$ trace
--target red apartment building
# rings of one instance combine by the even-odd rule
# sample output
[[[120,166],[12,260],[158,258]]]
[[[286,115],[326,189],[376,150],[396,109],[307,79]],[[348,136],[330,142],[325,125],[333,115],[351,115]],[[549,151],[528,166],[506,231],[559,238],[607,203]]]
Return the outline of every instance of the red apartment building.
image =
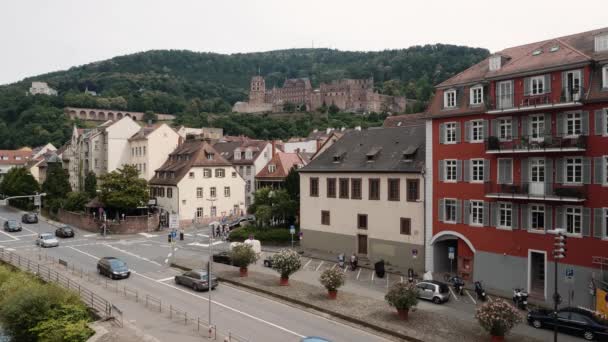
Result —
[[[537,299],[550,303],[553,290],[553,229],[562,228],[568,232],[567,256],[559,262],[559,289],[565,301],[567,290],[574,294],[570,304],[591,306],[594,299],[588,287],[593,283],[596,287],[608,285],[608,266],[599,264],[608,260],[608,116],[608,28],[596,30],[505,49],[438,85],[434,99],[428,110],[426,163],[429,167],[426,177],[427,198],[434,199],[427,204],[426,223],[426,269],[435,272],[450,272],[449,249],[455,250],[452,268],[470,281],[481,280],[486,288],[506,295],[516,287],[524,287]],[[566,268],[574,270],[574,279],[565,281]]]

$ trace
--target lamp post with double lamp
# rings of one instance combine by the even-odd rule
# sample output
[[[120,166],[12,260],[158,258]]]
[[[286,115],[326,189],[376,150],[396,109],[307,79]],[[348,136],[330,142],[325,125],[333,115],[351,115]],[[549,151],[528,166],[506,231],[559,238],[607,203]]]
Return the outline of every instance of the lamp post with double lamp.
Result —
[[[212,267],[212,255],[213,257],[212,250],[214,229],[213,225],[209,224],[209,246],[208,269],[208,303],[209,327],[211,328],[212,321],[211,316],[211,307],[212,303],[211,299],[212,285],[212,279],[211,275]],[[211,202],[211,208],[214,208],[214,203],[217,199],[215,196],[206,200]],[[211,214],[211,209],[210,212]]]

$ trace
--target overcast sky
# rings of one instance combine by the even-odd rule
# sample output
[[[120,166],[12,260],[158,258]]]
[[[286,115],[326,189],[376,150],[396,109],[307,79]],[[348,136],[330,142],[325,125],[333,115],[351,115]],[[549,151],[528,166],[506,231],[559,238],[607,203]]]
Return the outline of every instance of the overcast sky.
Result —
[[[343,50],[376,50],[404,48],[414,45],[433,43],[445,43],[487,48],[496,51],[506,47],[608,26],[606,0],[567,1],[563,0],[522,0],[500,1],[478,0],[298,0],[63,0],[0,0],[0,84],[10,83],[26,77],[131,53],[154,49],[184,49],[225,53],[262,51],[299,47],[328,47]]]

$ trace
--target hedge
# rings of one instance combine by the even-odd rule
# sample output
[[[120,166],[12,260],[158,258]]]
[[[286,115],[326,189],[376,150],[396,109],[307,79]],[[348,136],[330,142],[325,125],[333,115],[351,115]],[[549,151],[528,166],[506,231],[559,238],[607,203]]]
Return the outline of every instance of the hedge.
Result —
[[[262,242],[283,243],[291,243],[291,235],[288,228],[264,227],[260,228],[259,228],[249,226],[237,228],[231,231],[229,237],[230,241],[242,242],[247,239],[252,235],[255,237],[253,238]],[[297,241],[297,235],[300,229],[296,227],[296,233],[293,240]]]

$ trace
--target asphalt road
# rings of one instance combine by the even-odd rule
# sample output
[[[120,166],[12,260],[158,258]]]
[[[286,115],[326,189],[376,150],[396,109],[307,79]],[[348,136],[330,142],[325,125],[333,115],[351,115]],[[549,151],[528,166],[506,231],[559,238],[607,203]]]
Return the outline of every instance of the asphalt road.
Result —
[[[38,224],[23,224],[24,231],[17,233],[7,233],[0,230],[0,247],[31,255],[41,253],[61,259],[78,268],[94,272],[98,258],[105,256],[115,256],[125,261],[133,272],[129,279],[114,281],[149,294],[188,312],[198,315],[203,320],[208,320],[208,294],[204,292],[195,292],[190,289],[174,284],[173,277],[180,272],[167,266],[168,255],[172,251],[164,234],[143,234],[127,237],[121,240],[103,239],[99,235],[77,230],[75,239],[61,239],[59,247],[41,249],[35,246],[35,237],[40,232],[52,232],[56,228],[41,220]],[[221,330],[229,330],[252,341],[297,341],[306,336],[321,336],[334,341],[387,341],[386,339],[368,332],[241,290],[225,284],[220,284],[216,290],[212,291],[212,322]],[[187,236],[188,243],[184,244],[177,252],[207,259],[208,239],[201,233]],[[0,206],[0,219],[21,219],[21,213],[10,208]],[[214,248],[226,248],[225,243],[218,243]]]

